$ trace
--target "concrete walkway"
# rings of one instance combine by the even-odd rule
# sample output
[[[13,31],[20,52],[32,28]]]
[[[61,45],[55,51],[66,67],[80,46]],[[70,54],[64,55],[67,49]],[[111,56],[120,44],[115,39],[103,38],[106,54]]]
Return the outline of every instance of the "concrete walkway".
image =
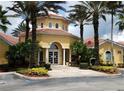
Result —
[[[51,76],[50,77],[54,78],[58,78],[71,77],[80,77],[85,76],[83,77],[90,76],[109,76],[109,75],[104,73],[91,70],[86,70],[80,69],[77,67],[72,67],[60,65],[51,65],[52,70],[47,73]]]

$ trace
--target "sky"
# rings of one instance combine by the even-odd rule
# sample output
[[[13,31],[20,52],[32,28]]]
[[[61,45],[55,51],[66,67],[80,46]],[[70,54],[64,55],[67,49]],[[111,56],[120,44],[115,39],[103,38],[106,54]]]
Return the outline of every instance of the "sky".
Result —
[[[106,17],[107,20],[105,21],[102,19],[99,20],[99,38],[108,39],[110,39],[111,23],[111,17],[112,16],[108,15]],[[17,24],[20,24],[22,20],[21,18],[8,18],[12,25],[8,25],[8,29],[7,34],[11,34],[14,28],[15,28],[19,25]],[[94,32],[93,25],[87,25],[89,26],[84,26],[84,39],[88,38],[92,38],[94,36]],[[114,31],[113,38],[114,36],[114,41],[123,41],[124,39],[124,31],[120,32],[119,32],[118,28],[119,27],[114,25]],[[70,33],[71,33],[77,36],[80,36],[79,32],[80,32],[79,26],[76,26],[75,28],[74,24],[70,24],[68,28]],[[66,1],[66,4],[61,5],[67,10],[67,11],[70,10],[70,7],[68,7],[74,5],[78,3],[78,1]],[[6,10],[6,7],[12,6],[12,2],[8,1],[0,1],[0,5],[2,5],[4,10],[5,8]],[[64,16],[65,18],[66,16],[67,18],[68,14],[67,12],[60,11],[60,14]],[[118,21],[117,18],[114,18],[114,23],[116,23]],[[13,12],[9,11],[8,14],[13,14]]]

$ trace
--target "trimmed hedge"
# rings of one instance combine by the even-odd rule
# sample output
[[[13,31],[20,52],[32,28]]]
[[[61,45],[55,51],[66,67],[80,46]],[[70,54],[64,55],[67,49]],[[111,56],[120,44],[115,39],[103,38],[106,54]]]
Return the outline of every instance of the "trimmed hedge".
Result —
[[[103,72],[111,74],[116,74],[120,71],[115,67],[111,66],[92,66],[90,69],[97,71]]]
[[[124,64],[123,63],[119,63],[118,66],[120,68],[124,68]]]
[[[17,69],[16,73],[17,72],[25,75],[32,76],[48,76],[48,70],[44,68],[39,67],[37,68],[23,68]]]

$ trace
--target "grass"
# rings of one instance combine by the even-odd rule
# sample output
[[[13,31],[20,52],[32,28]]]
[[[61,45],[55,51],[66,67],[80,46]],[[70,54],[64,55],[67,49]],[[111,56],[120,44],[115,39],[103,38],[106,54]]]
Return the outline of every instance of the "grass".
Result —
[[[111,66],[92,66],[90,69],[97,71],[104,72],[110,74],[116,74],[120,71],[115,67]]]
[[[4,41],[0,39],[0,64],[7,64],[8,62],[5,55],[6,53],[7,50],[8,52],[8,46]]]

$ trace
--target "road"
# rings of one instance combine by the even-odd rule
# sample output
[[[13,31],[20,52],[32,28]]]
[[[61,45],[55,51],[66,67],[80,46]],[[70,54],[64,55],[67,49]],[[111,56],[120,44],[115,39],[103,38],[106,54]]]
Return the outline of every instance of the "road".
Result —
[[[124,91],[124,71],[122,71],[122,75],[118,76],[103,76],[85,77],[71,77],[61,78],[57,78],[41,80],[29,80],[22,78],[19,77],[15,75],[6,75],[0,76],[0,90],[3,91],[34,91],[110,91],[108,90],[115,91]]]

